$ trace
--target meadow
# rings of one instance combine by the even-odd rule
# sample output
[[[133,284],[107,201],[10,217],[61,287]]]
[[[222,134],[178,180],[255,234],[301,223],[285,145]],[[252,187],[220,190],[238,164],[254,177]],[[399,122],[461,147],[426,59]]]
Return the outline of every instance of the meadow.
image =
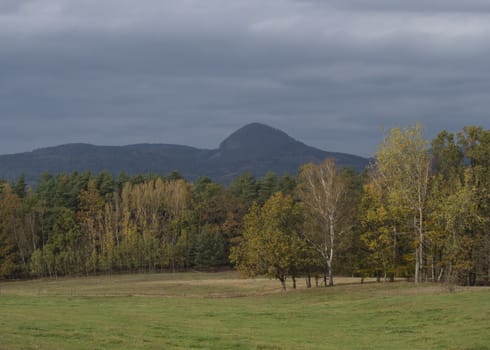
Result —
[[[243,279],[236,272],[192,273],[120,275],[7,282],[0,282],[0,349],[286,349],[458,349],[477,350],[490,349],[490,288],[454,288],[432,284],[415,285],[407,282],[377,283],[369,280],[362,284],[355,278],[337,278],[335,287],[306,289],[300,280],[298,290],[281,291],[279,282],[263,278]]]

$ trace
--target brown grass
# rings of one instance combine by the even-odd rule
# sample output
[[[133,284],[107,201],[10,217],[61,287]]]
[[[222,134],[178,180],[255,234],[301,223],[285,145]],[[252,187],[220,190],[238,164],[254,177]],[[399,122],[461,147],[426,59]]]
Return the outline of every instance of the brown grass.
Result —
[[[273,279],[263,278],[244,279],[237,272],[229,271],[216,273],[166,273],[115,275],[81,277],[77,278],[42,279],[5,282],[0,283],[0,295],[45,296],[144,296],[167,297],[231,297],[269,295],[282,293],[279,282]],[[337,277],[334,282],[339,286],[360,285],[360,278],[342,277]],[[303,279],[297,279],[297,290],[305,290],[306,286]],[[365,279],[365,284],[373,283],[374,280]],[[292,291],[292,284],[287,287]]]
[[[137,274],[94,276],[74,278],[46,279],[40,279],[24,281],[0,282],[0,295],[35,296],[129,296],[215,298],[271,295],[283,293],[277,280],[265,278],[244,279],[234,271],[214,273],[169,273]],[[426,283],[418,286],[411,283],[400,281],[393,283],[376,283],[374,279],[365,279],[361,286],[360,278],[346,277],[335,277],[336,291],[341,289],[346,293],[351,293],[359,290],[381,294],[392,295],[394,288],[401,295],[448,293],[444,285]],[[291,280],[288,286],[288,293],[306,290],[304,279],[297,279],[297,291],[292,290]],[[475,290],[474,288],[464,287],[456,287],[454,292]],[[312,290],[323,290],[320,280],[320,288],[313,287]]]

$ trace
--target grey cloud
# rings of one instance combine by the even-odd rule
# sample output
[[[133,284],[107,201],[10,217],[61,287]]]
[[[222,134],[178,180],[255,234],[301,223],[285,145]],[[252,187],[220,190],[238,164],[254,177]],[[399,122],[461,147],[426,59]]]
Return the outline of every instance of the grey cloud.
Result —
[[[454,0],[422,0],[404,1],[382,0],[372,0],[368,1],[362,0],[350,0],[346,1],[340,0],[296,0],[296,2],[314,4],[320,6],[325,6],[349,10],[364,11],[381,11],[400,12],[404,11],[425,12],[490,12],[490,4],[485,0],[468,0],[464,1]]]
[[[381,1],[321,2],[240,0],[182,1],[146,1],[142,3],[126,0],[99,1],[37,0],[10,8],[0,25],[0,153],[7,153],[67,142],[89,142],[99,144],[124,144],[140,142],[180,143],[212,148],[236,128],[253,121],[268,123],[305,142],[324,149],[371,155],[381,139],[381,129],[423,121],[431,136],[444,127],[455,131],[468,124],[479,124],[489,128],[487,91],[490,87],[490,70],[488,64],[490,25],[486,14],[474,10],[484,6],[484,2],[431,2],[426,6],[420,1],[402,3]]]
[[[9,15],[17,13],[21,10],[23,6],[33,0],[2,0],[0,3],[0,14],[7,15]]]

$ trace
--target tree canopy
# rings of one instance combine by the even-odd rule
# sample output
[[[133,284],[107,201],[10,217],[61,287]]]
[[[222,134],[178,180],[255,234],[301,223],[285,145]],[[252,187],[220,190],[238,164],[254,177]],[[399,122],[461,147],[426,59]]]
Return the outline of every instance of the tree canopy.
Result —
[[[108,173],[43,174],[34,188],[28,187],[23,176],[11,183],[0,179],[0,278],[47,277],[122,272],[173,271],[193,269],[210,270],[234,267],[248,276],[263,275],[278,279],[284,287],[286,279],[305,277],[307,286],[311,286],[311,277],[324,278],[324,286],[333,285],[333,274],[377,276],[379,280],[393,280],[397,277],[404,277],[417,281],[445,281],[468,285],[490,283],[490,131],[480,127],[470,126],[455,134],[443,130],[432,142],[424,138],[422,126],[416,125],[405,129],[395,128],[387,134],[367,171],[360,174],[339,167],[330,158],[318,164],[307,164],[294,176],[269,173],[259,179],[244,173],[228,186],[216,183],[207,177],[201,177],[193,183],[186,180],[176,171],[166,176],[155,174],[121,175],[116,179]]]

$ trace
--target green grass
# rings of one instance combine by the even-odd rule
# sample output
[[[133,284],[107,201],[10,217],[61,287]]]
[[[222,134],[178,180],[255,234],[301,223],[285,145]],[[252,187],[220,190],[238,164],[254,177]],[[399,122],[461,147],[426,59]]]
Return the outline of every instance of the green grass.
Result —
[[[13,282],[0,282],[0,349],[468,349],[477,350],[490,349],[490,289],[458,289],[452,293],[439,286],[431,285],[416,286],[403,282],[380,284],[351,284],[355,279],[338,279],[340,284],[333,288],[320,288],[280,291],[278,282],[265,279],[245,280],[230,272],[215,274],[202,273],[135,275]]]

